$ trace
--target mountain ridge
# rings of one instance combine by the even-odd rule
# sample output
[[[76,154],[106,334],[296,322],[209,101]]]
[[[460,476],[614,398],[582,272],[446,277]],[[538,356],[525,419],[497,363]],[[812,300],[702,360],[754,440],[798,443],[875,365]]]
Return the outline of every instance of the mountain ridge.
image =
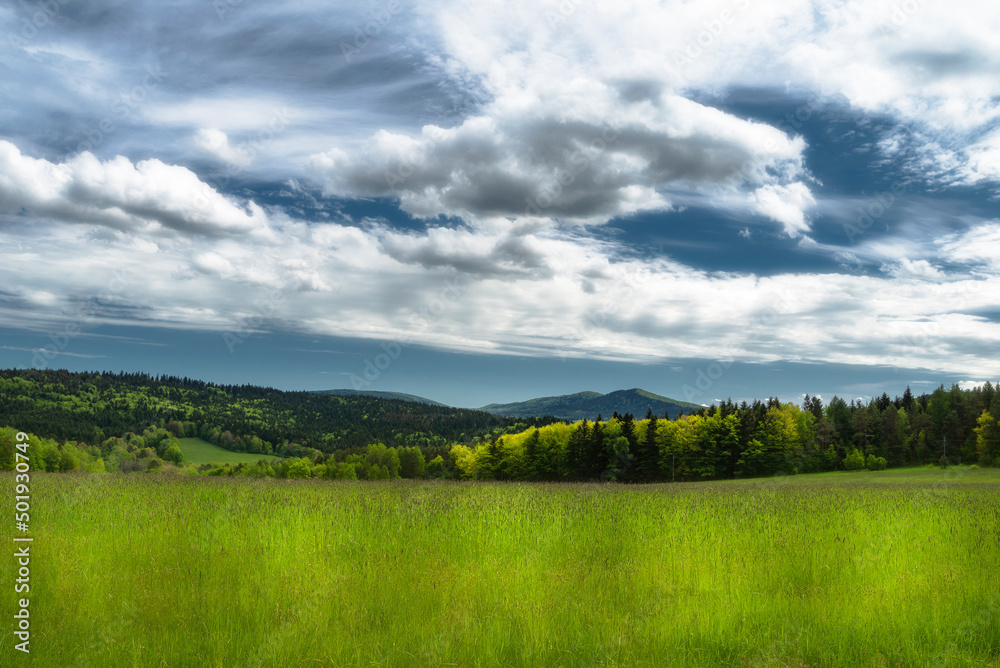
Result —
[[[545,417],[549,416],[568,420],[595,419],[600,415],[605,418],[610,417],[615,411],[621,414],[630,413],[641,419],[651,409],[656,415],[661,416],[665,413],[673,419],[682,412],[689,413],[702,407],[701,405],[674,399],[656,394],[640,388],[633,388],[626,390],[619,390],[605,394],[592,391],[588,391],[571,394],[536,398],[524,401],[503,404],[495,403],[480,407],[478,410],[510,417]]]
[[[309,391],[313,394],[321,394],[339,396],[363,396],[375,398],[408,401],[442,407],[451,407],[446,404],[419,396],[405,393],[388,391],[361,390],[345,389],[330,389],[328,390],[321,390]]]

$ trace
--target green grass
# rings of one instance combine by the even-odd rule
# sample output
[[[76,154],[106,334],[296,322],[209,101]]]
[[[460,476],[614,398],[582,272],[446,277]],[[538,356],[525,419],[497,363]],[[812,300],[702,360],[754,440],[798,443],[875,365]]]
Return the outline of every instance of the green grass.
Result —
[[[257,454],[233,452],[220,447],[199,438],[183,438],[179,440],[182,453],[184,457],[184,464],[207,464],[211,463],[224,464],[255,463],[261,459],[278,461],[279,458]]]
[[[715,483],[638,486],[396,482],[385,483],[186,478],[141,474],[96,476],[32,474],[32,663],[41,666],[852,666],[1000,666],[1000,471],[927,469]],[[27,665],[12,649],[14,559],[0,557],[1,665]],[[12,475],[3,475],[3,488],[12,499]]]
[[[946,470],[934,465],[919,467],[897,468],[880,471],[840,471],[787,476],[782,475],[766,478],[718,481],[713,484],[794,484],[798,485],[860,483],[873,482],[880,484],[903,483],[927,483],[940,485],[954,483],[970,484],[983,482],[988,483],[1000,482],[1000,470],[988,468],[983,469],[967,466],[949,466]]]

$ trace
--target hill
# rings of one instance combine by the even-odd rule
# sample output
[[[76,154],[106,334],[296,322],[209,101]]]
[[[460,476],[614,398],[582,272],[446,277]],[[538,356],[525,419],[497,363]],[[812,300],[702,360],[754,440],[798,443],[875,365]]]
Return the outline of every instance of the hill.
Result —
[[[549,416],[567,420],[595,419],[600,415],[606,419],[616,412],[620,414],[630,413],[639,418],[644,417],[650,408],[657,416],[662,416],[666,413],[673,419],[682,412],[687,413],[701,409],[700,405],[654,394],[644,390],[636,388],[628,390],[621,390],[605,394],[589,391],[567,395],[538,398],[526,401],[506,404],[492,404],[482,407],[480,410],[499,415],[522,418]]]
[[[346,389],[331,389],[327,390],[312,391],[313,394],[321,394],[341,396],[364,396],[385,399],[390,399],[420,403],[435,406],[444,407],[448,405],[422,397],[405,393]]]
[[[389,447],[410,445],[437,446],[521,430],[547,421],[528,421],[505,418],[486,412],[363,395],[345,396],[285,391],[249,385],[218,385],[194,379],[136,373],[45,371],[0,369],[0,428],[5,425],[62,442],[68,440],[97,445],[109,438],[143,432],[146,427],[174,422],[178,436],[198,437],[232,451],[277,455],[280,444],[292,443],[326,452],[383,443]]]

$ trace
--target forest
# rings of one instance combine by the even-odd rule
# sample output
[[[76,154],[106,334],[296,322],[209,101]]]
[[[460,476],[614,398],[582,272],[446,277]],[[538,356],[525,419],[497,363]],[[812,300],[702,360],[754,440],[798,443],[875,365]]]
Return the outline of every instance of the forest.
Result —
[[[773,399],[737,405],[729,400],[671,421],[648,413],[643,420],[615,414],[607,421],[554,424],[472,446],[455,445],[450,452],[460,477],[483,479],[552,480],[614,480],[626,482],[727,479],[840,470],[881,469],[906,466],[964,464],[992,466],[1000,465],[1000,428],[995,416],[1000,415],[1000,390],[990,383],[968,390],[940,387],[933,392],[915,397],[908,388],[901,397],[891,399],[885,394],[864,404],[835,397],[825,406],[819,397],[806,396],[801,406]]]
[[[629,414],[572,423],[551,418],[502,419],[485,413],[368,397],[345,397],[286,392],[250,386],[218,386],[189,379],[132,374],[2,371],[0,375],[0,453],[0,468],[10,469],[16,431],[30,432],[34,467],[52,471],[184,471],[191,474],[297,478],[451,478],[485,480],[658,482],[744,478],[798,473],[960,463],[1000,466],[1000,386],[988,383],[966,390],[956,385],[915,396],[908,387],[901,397],[882,396],[863,402],[805,396],[801,406],[773,399],[736,404],[729,400],[674,419],[649,413],[640,420]],[[283,460],[233,466],[185,465],[179,439],[199,437],[233,451],[280,456]]]
[[[381,442],[391,445],[443,446],[455,442],[471,442],[474,438],[546,424],[554,420],[502,418],[486,412],[364,396],[336,396],[305,392],[289,392],[249,385],[218,385],[188,378],[131,373],[83,373],[9,369],[0,371],[0,424],[61,441],[71,440],[97,446],[109,438],[141,433],[146,427],[178,423],[170,429],[177,436],[197,436],[232,451],[285,456],[297,447],[329,452]]]

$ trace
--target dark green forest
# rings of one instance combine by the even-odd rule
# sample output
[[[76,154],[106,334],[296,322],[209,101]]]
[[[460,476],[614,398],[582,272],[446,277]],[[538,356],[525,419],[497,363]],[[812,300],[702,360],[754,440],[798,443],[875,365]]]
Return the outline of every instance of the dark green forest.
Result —
[[[574,423],[548,418],[502,418],[482,412],[373,397],[321,395],[250,386],[216,385],[191,379],[139,374],[0,370],[0,428],[0,466],[7,469],[16,430],[33,434],[33,451],[48,471],[145,471],[184,467],[178,439],[197,436],[228,450],[283,457],[285,461],[232,467],[189,467],[193,472],[214,475],[351,478],[448,477],[483,480],[599,480],[635,482],[703,480],[906,466],[964,464],[1000,466],[1000,386],[989,383],[973,388],[943,387],[915,397],[908,387],[902,396],[847,402],[835,396],[828,404],[807,394],[801,406],[773,399],[736,404],[729,400],[673,419],[650,412],[640,420],[629,413]]]
[[[193,379],[135,373],[75,373],[62,370],[0,370],[0,423],[47,438],[99,445],[109,438],[141,433],[149,426],[168,426],[176,436],[197,436],[231,451],[283,455],[288,443],[325,452],[355,448],[378,442],[393,446],[443,446],[457,442],[464,443],[499,432],[518,431],[553,421],[504,418],[485,412],[367,396],[340,396],[302,392],[289,392],[249,385],[217,385]]]

